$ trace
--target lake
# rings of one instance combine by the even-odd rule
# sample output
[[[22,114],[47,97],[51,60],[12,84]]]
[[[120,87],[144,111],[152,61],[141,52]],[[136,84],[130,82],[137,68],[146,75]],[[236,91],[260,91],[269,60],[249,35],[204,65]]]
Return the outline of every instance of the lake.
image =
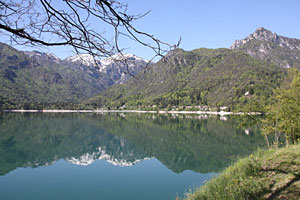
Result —
[[[256,128],[238,129],[238,122],[233,117],[198,115],[170,115],[123,113],[0,113],[0,199],[9,200],[20,199],[24,200],[47,199],[73,199],[105,199],[151,200],[155,199],[174,200],[177,196],[181,197],[192,188],[199,187],[204,183],[240,157],[249,155],[259,147],[263,147],[265,143],[261,134]]]

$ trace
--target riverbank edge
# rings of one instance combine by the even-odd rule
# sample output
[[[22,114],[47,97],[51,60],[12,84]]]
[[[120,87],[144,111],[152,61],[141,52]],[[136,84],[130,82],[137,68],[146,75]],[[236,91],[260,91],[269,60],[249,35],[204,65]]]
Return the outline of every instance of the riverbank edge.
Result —
[[[192,193],[188,193],[184,199],[184,200],[219,199],[285,199],[298,199],[300,195],[300,143],[297,144],[288,147],[278,148],[280,149],[274,148],[263,150],[259,150],[255,153],[245,158],[242,158],[227,168],[217,176],[209,181],[199,188],[194,190]]]
[[[155,111],[135,110],[27,110],[17,109],[15,110],[4,110],[0,111],[1,112],[28,112],[33,113],[37,112],[48,113],[144,113],[163,114],[191,114],[206,115],[204,114],[213,115],[222,115],[220,116],[229,115],[242,115],[246,114],[242,112],[238,112],[212,111],[169,111],[161,110]],[[254,112],[250,112],[252,113],[248,113],[248,115],[258,115],[261,113]]]

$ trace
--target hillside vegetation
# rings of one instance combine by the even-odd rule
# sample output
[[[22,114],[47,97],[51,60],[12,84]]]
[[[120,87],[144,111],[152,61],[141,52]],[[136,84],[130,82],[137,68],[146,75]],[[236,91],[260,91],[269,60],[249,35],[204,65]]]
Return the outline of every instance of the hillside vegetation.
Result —
[[[132,79],[126,84],[116,86],[87,101],[87,104],[94,108],[101,107],[118,108],[122,106],[128,108],[151,108],[155,106],[159,108],[169,108],[173,106],[204,105],[209,105],[210,107],[225,106],[232,108],[237,108],[245,104],[255,97],[262,97],[266,99],[272,95],[275,88],[278,87],[286,75],[286,70],[275,65],[264,62],[254,58],[245,53],[234,51],[227,49],[205,49],[204,48],[191,51],[185,51],[178,49],[168,54],[165,60],[163,59],[154,65],[148,68],[146,73],[140,73],[137,79]]]
[[[98,60],[99,68],[96,68],[91,55],[76,55],[62,60],[53,55],[39,52],[22,52],[0,42],[0,109],[46,109],[56,108],[61,109],[93,109],[97,108],[118,109],[141,109],[146,110],[171,109],[219,109],[226,107],[228,111],[240,111],[243,107],[259,100],[265,105],[270,104],[270,97],[274,94],[274,89],[290,81],[287,75],[290,68],[300,68],[300,40],[281,36],[261,27],[244,39],[235,41],[230,49],[210,49],[202,48],[191,51],[185,51],[179,48],[172,51],[159,61],[146,67],[146,61],[133,55],[127,54],[127,65],[119,65],[123,62],[116,62],[117,55],[102,60]],[[136,78],[126,74],[128,68]],[[113,84],[118,84],[111,88]]]
[[[0,109],[21,108],[27,109],[30,108],[41,108],[47,105],[56,106],[68,104],[77,103],[85,98],[89,98],[103,90],[109,85],[109,81],[104,77],[96,78],[92,76],[80,69],[72,68],[61,63],[57,63],[45,54],[39,53],[34,53],[39,56],[37,58],[31,57],[20,51],[18,51],[8,45],[0,43]]]
[[[79,108],[78,104],[82,101],[97,95],[102,91],[115,84],[120,84],[125,82],[132,77],[128,74],[123,74],[127,71],[127,67],[122,60],[118,60],[118,55],[113,56],[102,60],[97,60],[99,66],[95,66],[92,55],[78,55],[62,60],[52,54],[35,51],[31,52],[27,52],[19,51],[8,45],[0,43],[0,109],[68,109]],[[134,75],[140,71],[145,66],[147,62],[139,57],[130,54],[126,54],[127,62],[130,72]]]
[[[279,149],[272,149],[265,151],[260,151],[246,158],[240,160],[232,166],[228,168],[220,175],[207,183],[201,188],[196,190],[195,193],[187,195],[186,200],[217,199],[223,200],[226,199],[288,199],[290,200],[299,199],[300,195],[300,144]]]

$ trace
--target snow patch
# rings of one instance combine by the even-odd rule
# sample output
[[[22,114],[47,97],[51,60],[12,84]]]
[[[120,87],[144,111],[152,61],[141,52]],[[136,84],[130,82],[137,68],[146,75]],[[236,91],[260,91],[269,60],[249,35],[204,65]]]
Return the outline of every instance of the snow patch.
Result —
[[[77,54],[79,55],[72,56],[67,58],[66,60],[69,62],[78,62],[87,66],[94,66],[96,64],[95,61],[97,62],[92,55],[88,54]]]

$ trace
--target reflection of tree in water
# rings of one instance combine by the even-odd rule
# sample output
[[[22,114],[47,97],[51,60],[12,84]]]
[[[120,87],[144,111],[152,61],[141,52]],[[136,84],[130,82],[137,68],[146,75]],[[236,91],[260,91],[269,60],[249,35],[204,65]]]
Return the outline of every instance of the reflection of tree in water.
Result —
[[[18,167],[35,167],[52,163],[59,159],[73,160],[80,161],[84,155],[90,155],[89,159],[97,159],[101,156],[111,160],[132,163],[147,157],[155,157],[172,170],[178,173],[188,169],[201,173],[216,172],[230,164],[237,157],[249,154],[264,142],[259,133],[252,132],[248,137],[243,130],[238,130],[233,120],[222,121],[216,118],[203,119],[199,120],[189,116],[172,117],[168,116],[147,114],[140,115],[136,114],[108,114],[104,115],[96,114],[48,114],[38,113],[32,114],[8,113],[0,116],[0,174],[4,174]]]

